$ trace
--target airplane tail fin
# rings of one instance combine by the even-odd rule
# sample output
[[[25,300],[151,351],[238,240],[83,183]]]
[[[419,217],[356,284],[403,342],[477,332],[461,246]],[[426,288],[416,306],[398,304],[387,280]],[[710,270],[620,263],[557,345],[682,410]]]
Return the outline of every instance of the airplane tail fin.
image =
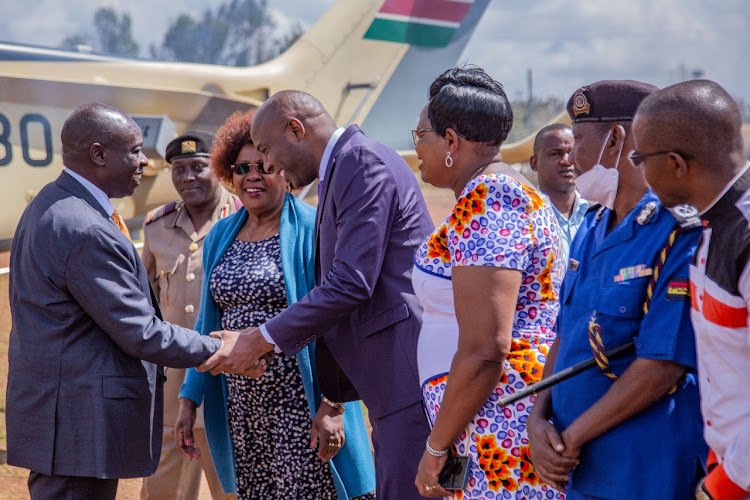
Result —
[[[241,89],[225,89],[241,95],[262,100],[281,90],[294,88],[314,94],[324,105],[340,126],[358,122],[368,135],[396,149],[411,147],[407,128],[415,122],[426,99],[428,86],[437,75],[455,65],[489,3],[486,0],[338,0],[317,23],[283,54],[261,65],[247,69]]]

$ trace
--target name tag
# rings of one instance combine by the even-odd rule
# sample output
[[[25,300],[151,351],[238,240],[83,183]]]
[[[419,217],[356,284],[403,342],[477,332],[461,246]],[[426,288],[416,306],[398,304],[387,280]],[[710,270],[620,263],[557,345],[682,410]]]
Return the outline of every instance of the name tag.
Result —
[[[578,261],[574,259],[570,259],[568,268],[571,270],[576,271],[578,270],[580,265],[579,261]]]

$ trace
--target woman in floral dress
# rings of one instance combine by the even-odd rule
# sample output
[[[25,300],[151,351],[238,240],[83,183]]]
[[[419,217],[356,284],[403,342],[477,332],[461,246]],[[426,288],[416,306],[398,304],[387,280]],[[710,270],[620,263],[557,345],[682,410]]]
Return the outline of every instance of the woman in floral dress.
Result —
[[[418,348],[418,360],[424,403],[432,428],[415,483],[423,495],[431,497],[450,496],[461,499],[559,499],[565,496],[539,480],[528,457],[528,438],[525,423],[534,400],[533,395],[506,407],[497,406],[498,399],[539,381],[548,350],[554,340],[553,327],[558,309],[558,295],[565,264],[557,259],[560,234],[552,210],[541,194],[524,182],[505,174],[510,167],[499,163],[499,147],[512,126],[512,111],[501,85],[478,68],[454,68],[437,78],[430,90],[430,100],[421,113],[417,128],[413,133],[423,181],[453,190],[458,202],[449,217],[425,241],[415,257],[414,290],[425,308]],[[446,461],[445,451],[471,458],[469,478],[464,490],[449,492],[438,485],[438,474]]]

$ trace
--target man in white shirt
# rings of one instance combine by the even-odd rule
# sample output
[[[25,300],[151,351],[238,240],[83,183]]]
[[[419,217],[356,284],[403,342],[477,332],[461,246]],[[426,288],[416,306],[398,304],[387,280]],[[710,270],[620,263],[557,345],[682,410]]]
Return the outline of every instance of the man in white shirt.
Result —
[[[687,213],[691,210],[682,204],[692,204],[700,213],[704,229],[690,267],[691,318],[694,326],[698,360],[699,383],[705,438],[711,449],[708,460],[708,475],[699,483],[696,493],[697,499],[737,500],[750,497],[750,399],[747,395],[750,379],[750,164],[745,156],[740,109],[732,97],[717,83],[706,80],[693,80],[674,85],[653,93],[640,104],[633,126],[636,151],[631,154],[632,163],[644,169],[645,177],[664,206]]]
[[[563,253],[560,258],[567,264],[570,245],[589,207],[589,203],[579,195],[576,189],[575,182],[577,175],[573,165],[569,160],[569,155],[573,147],[574,139],[572,128],[564,124],[555,123],[542,128],[536,135],[533,148],[533,155],[529,158],[531,169],[537,173],[539,189],[549,198],[561,230]]]

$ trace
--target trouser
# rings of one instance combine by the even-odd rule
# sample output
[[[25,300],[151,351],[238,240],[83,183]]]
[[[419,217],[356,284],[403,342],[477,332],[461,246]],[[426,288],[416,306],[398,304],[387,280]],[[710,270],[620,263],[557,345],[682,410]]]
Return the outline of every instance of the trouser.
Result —
[[[115,500],[118,486],[118,479],[103,479],[88,477],[48,475],[31,471],[28,480],[28,487],[31,500]]]
[[[197,460],[188,460],[180,453],[175,441],[173,427],[164,427],[160,460],[157,470],[154,475],[144,478],[140,494],[141,500],[198,500],[202,473],[205,473],[211,495],[214,500],[225,500],[236,499],[236,495],[224,493],[213,464],[204,427],[193,427],[193,437],[197,446],[201,452],[201,458]]]
[[[422,499],[415,485],[417,469],[425,448],[425,444],[430,431],[429,425],[424,413],[422,401],[379,419],[371,418],[373,447],[375,451],[376,490],[377,500],[397,500]]]

